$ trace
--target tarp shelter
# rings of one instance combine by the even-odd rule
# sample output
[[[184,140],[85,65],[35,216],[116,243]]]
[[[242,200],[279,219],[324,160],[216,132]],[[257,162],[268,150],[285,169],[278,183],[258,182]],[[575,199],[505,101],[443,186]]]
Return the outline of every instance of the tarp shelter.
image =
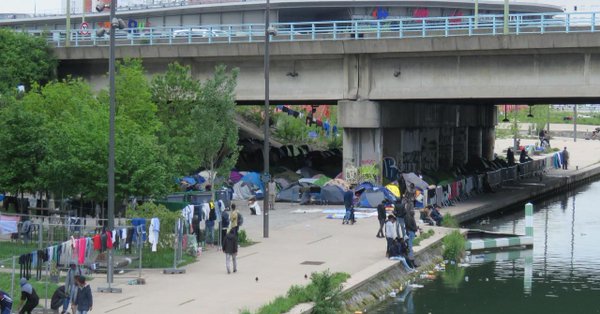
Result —
[[[339,187],[335,185],[329,185],[331,186],[327,186],[321,187],[321,201],[326,204],[331,205],[343,205],[344,203],[344,191]]]
[[[414,184],[416,188],[423,190],[427,190],[429,186],[429,184],[417,176],[416,174],[412,173],[403,173],[402,175],[405,181],[407,186],[411,183],[413,183]]]
[[[242,181],[248,183],[250,183],[256,186],[262,191],[264,192],[264,187],[260,177],[260,174],[256,172],[248,172],[247,174],[242,177]]]
[[[236,171],[231,171],[229,178],[230,180],[234,184],[240,181],[243,177],[243,176],[240,172]]]
[[[345,181],[342,179],[333,179],[326,183],[325,186],[337,186],[343,190],[345,191],[349,189],[349,184]]]

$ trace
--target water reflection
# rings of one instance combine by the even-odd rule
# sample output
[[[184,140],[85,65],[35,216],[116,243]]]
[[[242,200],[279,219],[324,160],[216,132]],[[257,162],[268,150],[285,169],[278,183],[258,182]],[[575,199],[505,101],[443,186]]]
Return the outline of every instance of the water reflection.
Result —
[[[595,240],[600,238],[600,217],[597,207],[600,183],[594,183],[572,192],[534,204],[534,250],[480,255],[474,255],[470,267],[452,270],[431,281],[425,281],[425,288],[408,291],[402,300],[392,300],[371,312],[380,313],[507,313],[600,313],[600,248]],[[523,206],[517,206],[514,211],[508,210],[501,215],[491,217],[490,225],[473,224],[470,227],[502,232],[524,233],[525,227]]]

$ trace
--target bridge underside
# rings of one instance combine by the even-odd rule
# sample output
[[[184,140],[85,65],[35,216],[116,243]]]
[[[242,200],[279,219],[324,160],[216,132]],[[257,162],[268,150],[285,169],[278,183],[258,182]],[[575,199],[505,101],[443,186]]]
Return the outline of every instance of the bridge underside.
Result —
[[[463,164],[473,157],[492,158],[496,117],[495,104],[600,103],[600,33],[584,34],[563,34],[369,40],[289,42],[273,43],[270,75],[272,104],[339,104],[340,125],[344,128],[344,166],[373,161],[393,160],[402,171],[446,168]],[[236,93],[239,104],[262,104],[264,95],[262,43],[240,43],[236,44],[192,45],[149,47],[119,47],[117,57],[142,57],[149,76],[164,72],[170,62],[177,61],[191,66],[193,76],[199,79],[211,77],[215,65],[222,63],[240,70]],[[96,48],[59,48],[60,74],[85,77],[97,90],[106,86],[106,49]]]

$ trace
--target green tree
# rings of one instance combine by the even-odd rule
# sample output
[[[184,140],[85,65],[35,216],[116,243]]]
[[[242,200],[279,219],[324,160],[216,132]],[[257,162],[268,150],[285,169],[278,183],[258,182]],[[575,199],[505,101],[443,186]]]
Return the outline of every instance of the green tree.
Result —
[[[16,92],[16,88],[19,83],[28,86],[33,83],[43,83],[52,79],[55,75],[57,63],[50,48],[44,38],[31,36],[24,33],[19,33],[6,29],[0,29],[0,70],[0,97],[6,97],[6,94],[12,94]]]
[[[188,174],[198,169],[198,162],[194,155],[195,151],[194,147],[190,144],[190,135],[195,132],[193,128],[191,112],[199,98],[200,90],[200,83],[196,80],[192,78],[189,66],[182,66],[176,62],[169,64],[166,74],[158,75],[153,79],[151,87],[153,101],[157,106],[157,116],[161,123],[161,127],[158,133],[160,143],[165,146],[170,156],[170,164],[169,172],[173,175],[179,175]]]
[[[13,193],[37,191],[41,185],[40,174],[40,168],[46,157],[47,152],[46,147],[47,134],[43,120],[43,115],[34,111],[31,111],[17,103],[1,109],[0,131],[0,146],[3,150],[0,156],[0,168],[3,169],[0,173],[0,187]]]
[[[198,100],[191,111],[192,125],[195,131],[190,134],[190,143],[194,149],[199,166],[210,170],[211,174],[209,181],[213,185],[212,179],[216,174],[227,175],[236,162],[239,154],[238,139],[238,129],[234,119],[235,113],[235,89],[237,81],[237,68],[229,73],[224,65],[216,66],[213,77],[202,84]]]

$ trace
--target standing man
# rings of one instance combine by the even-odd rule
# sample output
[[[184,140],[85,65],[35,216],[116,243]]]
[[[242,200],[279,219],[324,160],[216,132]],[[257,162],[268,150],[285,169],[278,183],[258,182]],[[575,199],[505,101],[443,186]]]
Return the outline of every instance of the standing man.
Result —
[[[11,297],[5,292],[1,290],[0,291],[0,314],[11,314],[11,311],[13,302]]]
[[[396,237],[396,235],[394,225],[396,220],[394,216],[389,214],[387,222],[385,224],[385,236],[387,241],[386,252],[386,257],[390,257],[390,253],[393,243],[393,242]]]
[[[221,213],[221,228],[220,233],[221,231],[221,238],[220,236],[221,242],[221,247],[224,251],[224,247],[226,235],[230,224],[230,218],[229,211],[226,207]],[[232,209],[235,205],[236,204],[231,204]]]
[[[378,238],[383,238],[384,236],[383,230],[386,218],[386,208],[385,208],[387,201],[385,198],[377,207],[378,218],[379,224],[379,228],[378,232],[376,236]]]
[[[569,152],[568,152],[566,147],[565,146],[562,152],[562,167],[564,170],[568,170],[569,156]]]
[[[413,242],[415,238],[418,228],[414,216],[414,210],[407,211],[405,220],[407,233],[408,237],[408,254],[409,262],[408,260],[409,265],[413,268],[419,267],[415,264],[414,259]]]
[[[21,278],[20,282],[21,290],[21,301],[22,305],[19,311],[19,314],[25,314],[23,313],[31,314],[33,310],[39,303],[39,298],[35,290],[32,286],[27,280],[26,278]]]
[[[507,150],[507,161],[509,166],[514,166],[515,164],[515,158],[514,153],[511,147],[510,146]]]
[[[396,219],[396,233],[397,237],[402,237],[403,239],[406,235],[405,226],[406,205],[408,201],[407,202],[406,193],[405,196],[401,199],[397,200],[395,205],[394,206],[394,211],[393,213]]]
[[[350,220],[351,216],[351,212],[353,207],[353,202],[354,194],[353,189],[351,186],[344,194],[343,199],[344,197],[345,214],[342,225],[343,224],[348,224]]]
[[[213,247],[215,241],[214,240],[214,230],[215,222],[217,218],[216,210],[214,202],[211,201],[209,204],[209,210],[208,217],[205,222],[205,243],[211,247]]]
[[[91,289],[89,285],[87,284],[84,276],[78,276],[76,280],[78,284],[78,292],[76,297],[73,303],[77,307],[76,314],[86,314],[92,310],[93,304],[93,299]]]
[[[233,268],[233,272],[236,273],[237,271],[237,262],[238,242],[237,235],[232,232],[228,232],[225,238],[223,251],[225,252],[226,256],[226,265],[227,273],[230,274],[231,272],[230,263],[232,260]]]
[[[273,177],[272,176],[268,184],[269,194],[269,209],[271,210],[275,210],[275,202],[277,191],[277,187],[275,182],[274,181]]]

